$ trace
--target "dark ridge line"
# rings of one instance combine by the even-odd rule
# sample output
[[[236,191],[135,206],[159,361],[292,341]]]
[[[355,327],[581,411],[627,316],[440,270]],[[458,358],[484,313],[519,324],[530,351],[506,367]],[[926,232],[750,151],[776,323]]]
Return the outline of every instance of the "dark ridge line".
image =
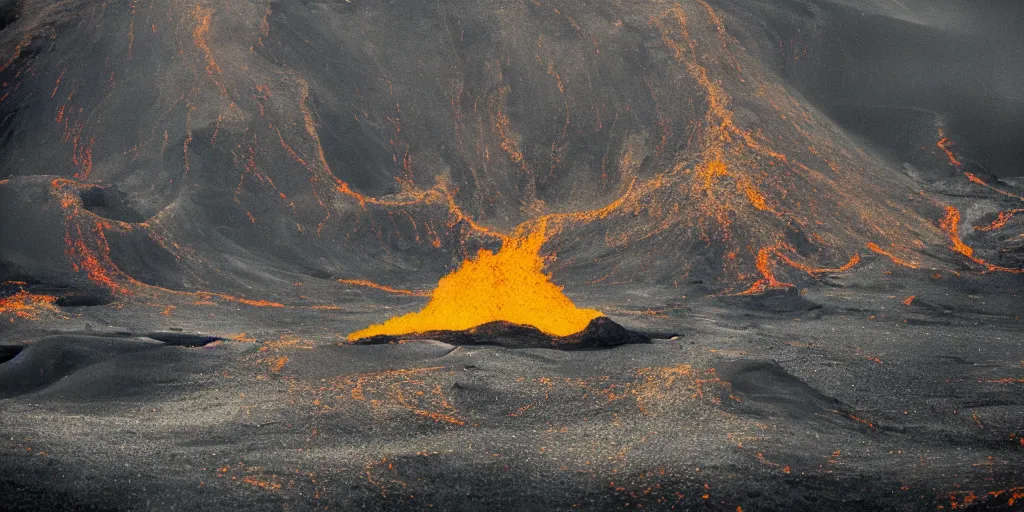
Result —
[[[147,333],[135,333],[127,331],[118,331],[108,332],[88,330],[78,331],[55,331],[50,335],[59,335],[84,336],[119,339],[142,338],[160,342],[166,345],[190,348],[202,347],[223,339],[218,336],[177,332],[156,331]],[[9,361],[25,348],[25,345],[0,345],[0,364]]]

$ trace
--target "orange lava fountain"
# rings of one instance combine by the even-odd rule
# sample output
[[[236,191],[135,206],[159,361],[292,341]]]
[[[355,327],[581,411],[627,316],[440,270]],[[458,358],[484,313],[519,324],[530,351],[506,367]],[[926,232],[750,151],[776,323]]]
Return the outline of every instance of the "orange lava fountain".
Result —
[[[527,236],[508,239],[498,253],[480,249],[475,259],[466,260],[458,270],[441,278],[428,303],[421,311],[390,319],[384,323],[351,333],[347,339],[354,340],[377,335],[396,335],[441,330],[464,330],[490,322],[505,321],[516,324],[533,326],[546,333],[557,336],[567,336],[581,331],[594,319],[603,315],[598,310],[577,308],[543,270],[544,261],[539,252],[545,240],[545,222]]]

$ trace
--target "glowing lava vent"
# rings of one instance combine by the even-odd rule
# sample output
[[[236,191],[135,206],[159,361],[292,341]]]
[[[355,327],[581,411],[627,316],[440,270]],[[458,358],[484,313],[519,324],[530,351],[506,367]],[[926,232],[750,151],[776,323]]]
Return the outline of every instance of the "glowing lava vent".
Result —
[[[543,226],[522,237],[508,239],[498,253],[480,249],[475,259],[466,260],[459,269],[441,278],[428,303],[421,311],[404,315],[350,334],[348,340],[356,340],[373,336],[465,330],[492,322],[503,322],[532,326],[547,334],[555,336],[567,336],[584,330],[593,319],[603,316],[598,310],[577,308],[558,286],[543,271],[544,262],[539,253],[545,239]]]

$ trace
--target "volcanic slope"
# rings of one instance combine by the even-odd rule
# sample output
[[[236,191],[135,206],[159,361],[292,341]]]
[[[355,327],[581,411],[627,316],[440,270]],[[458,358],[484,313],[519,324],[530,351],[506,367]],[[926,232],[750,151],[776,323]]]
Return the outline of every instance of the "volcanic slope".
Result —
[[[851,269],[867,256],[885,257],[907,267],[943,265],[921,251],[949,241],[939,225],[945,206],[920,195],[920,187],[894,166],[865,150],[780,78],[774,36],[704,1],[591,6],[572,2],[309,3],[295,2],[25,2],[13,4],[18,15],[4,30],[0,204],[0,278],[84,290],[98,302],[135,295],[166,302],[177,292],[214,294],[205,298],[281,304],[295,281],[308,278],[410,294],[426,289],[481,248],[495,249],[510,237],[544,229],[543,253],[556,282],[578,293],[590,283],[675,284],[701,281],[710,291],[740,293],[782,288],[825,272]]]

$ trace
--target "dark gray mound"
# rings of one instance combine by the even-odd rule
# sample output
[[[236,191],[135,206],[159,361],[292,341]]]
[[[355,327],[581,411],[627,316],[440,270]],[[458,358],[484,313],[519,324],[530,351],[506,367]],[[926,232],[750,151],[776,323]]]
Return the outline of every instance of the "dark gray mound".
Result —
[[[515,324],[503,321],[491,322],[466,330],[442,330],[408,334],[399,336],[381,335],[356,340],[355,344],[369,345],[386,344],[414,341],[435,340],[454,345],[494,345],[512,348],[553,348],[565,350],[578,350],[607,348],[629,344],[649,343],[652,337],[647,334],[628,330],[606,317],[600,317],[591,321],[586,328],[578,333],[566,336],[553,336],[545,333],[532,326]]]
[[[126,398],[145,386],[166,382],[182,370],[177,366],[195,357],[173,346],[200,346],[210,342],[211,337],[172,333],[155,333],[148,336],[152,339],[116,335],[112,336],[69,334],[46,337],[23,348],[15,347],[0,350],[0,355],[13,352],[13,356],[0,362],[0,399],[32,394],[36,397],[62,400]],[[200,359],[192,363],[205,366]]]
[[[719,365],[718,374],[731,383],[732,389],[744,397],[744,405],[753,410],[770,411],[774,414],[789,414],[795,417],[805,418],[814,414],[838,409],[842,406],[838,400],[824,395],[801,380],[787,372],[777,364],[763,361],[738,361]]]
[[[96,365],[108,364],[120,356],[153,349],[162,346],[156,343],[130,339],[120,339],[78,335],[60,335],[46,338],[25,348],[12,359],[0,366],[0,396],[5,398],[33,392],[55,385],[73,376],[80,377],[82,373]],[[56,387],[68,388],[73,386],[64,385]]]

